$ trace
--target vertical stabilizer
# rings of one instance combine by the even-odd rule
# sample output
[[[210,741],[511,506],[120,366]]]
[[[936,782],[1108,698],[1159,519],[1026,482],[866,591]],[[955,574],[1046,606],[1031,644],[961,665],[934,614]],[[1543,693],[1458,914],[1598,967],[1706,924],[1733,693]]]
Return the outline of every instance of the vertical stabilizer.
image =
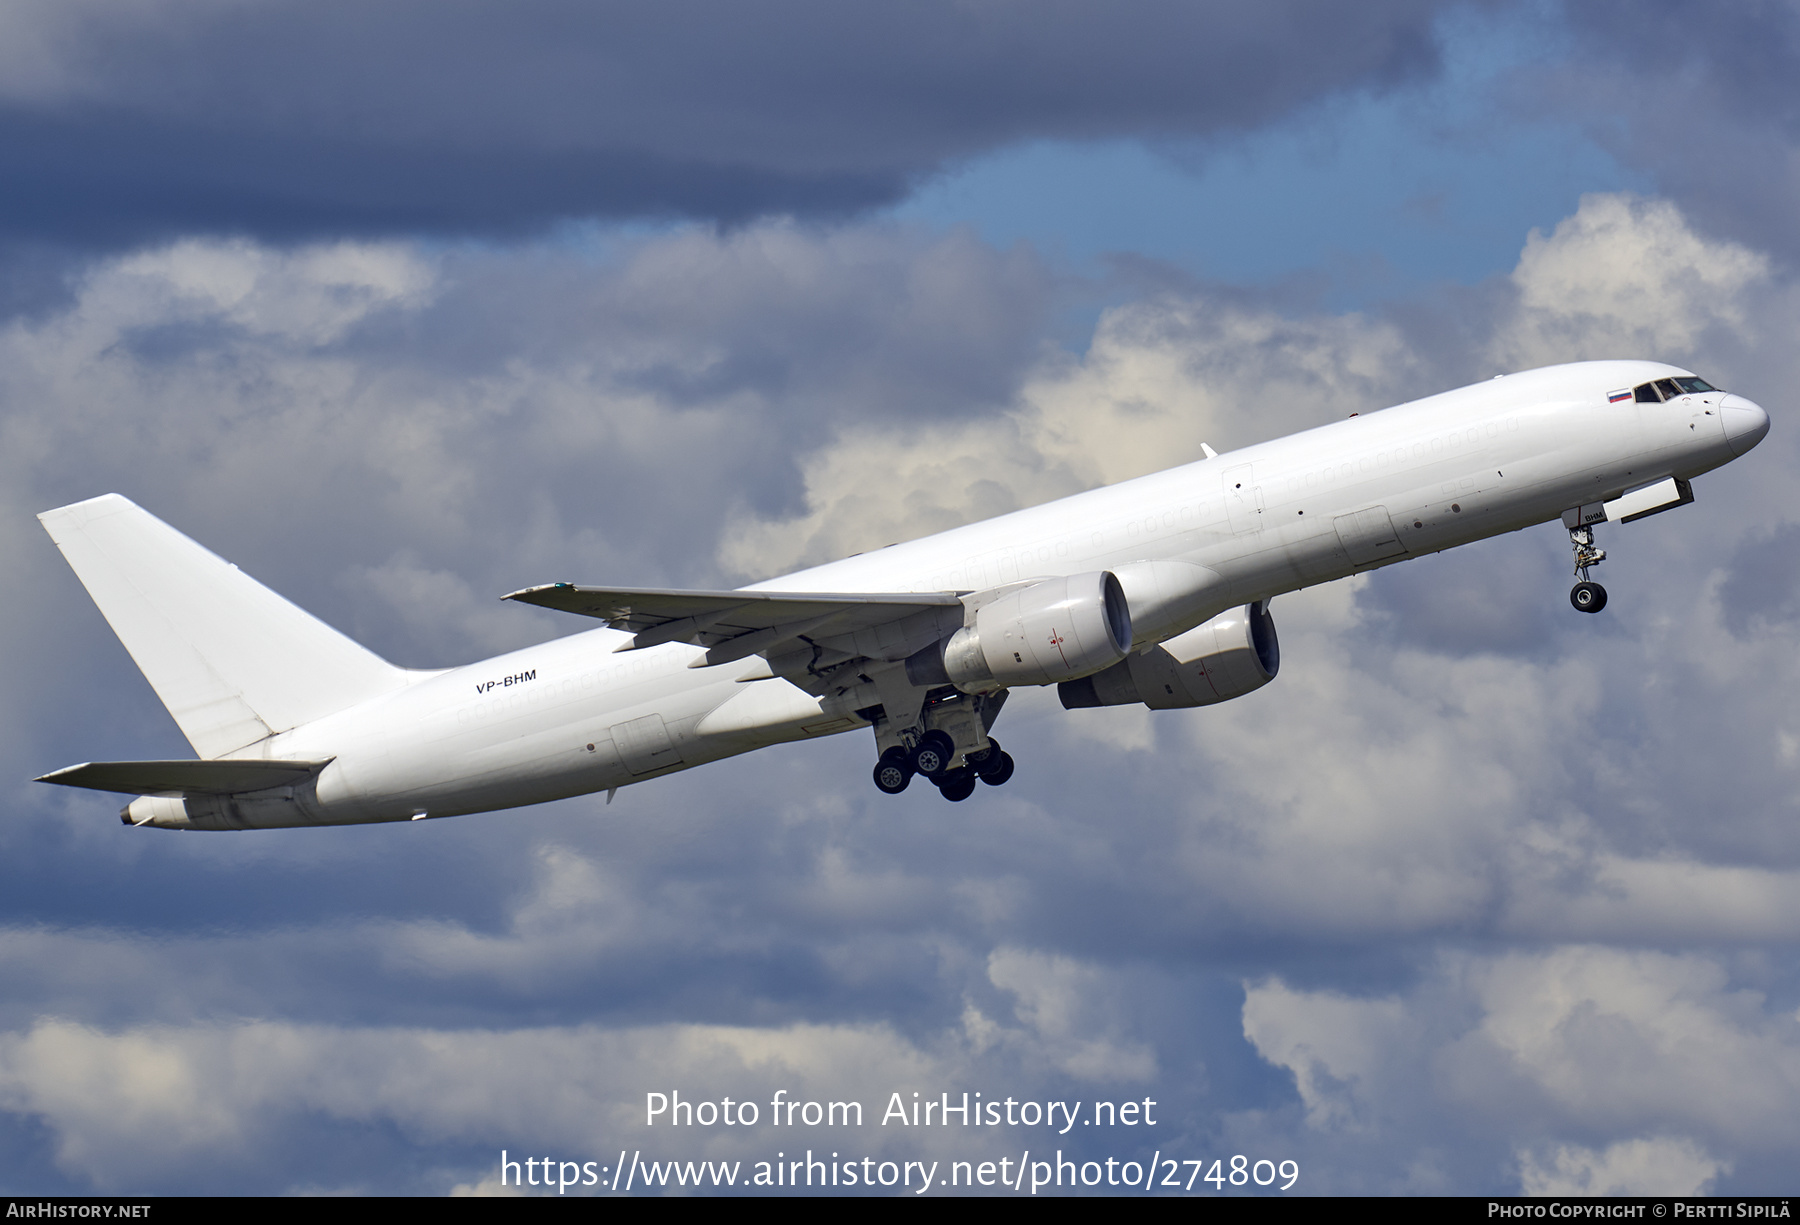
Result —
[[[40,514],[42,523],[200,757],[212,759],[406,684],[407,675],[119,495],[109,494]]]

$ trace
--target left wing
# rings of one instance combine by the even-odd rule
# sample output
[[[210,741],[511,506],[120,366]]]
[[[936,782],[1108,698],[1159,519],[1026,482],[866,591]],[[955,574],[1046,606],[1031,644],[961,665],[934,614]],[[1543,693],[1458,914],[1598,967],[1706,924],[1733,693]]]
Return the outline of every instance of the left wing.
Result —
[[[502,598],[600,619],[612,627],[634,633],[630,644],[619,649],[636,650],[671,642],[684,642],[704,648],[707,653],[690,666],[709,666],[731,662],[802,638],[815,644],[827,643],[845,659],[861,656],[886,660],[900,659],[962,625],[964,606],[955,592],[900,593],[810,593],[743,590],[721,591],[589,587],[559,583],[515,591]]]

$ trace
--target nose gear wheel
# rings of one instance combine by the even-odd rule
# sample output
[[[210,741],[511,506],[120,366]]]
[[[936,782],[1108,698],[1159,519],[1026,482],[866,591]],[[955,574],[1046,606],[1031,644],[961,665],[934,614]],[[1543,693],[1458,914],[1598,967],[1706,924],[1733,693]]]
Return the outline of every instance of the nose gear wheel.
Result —
[[[1603,586],[1595,582],[1584,581],[1576,584],[1570,594],[1571,605],[1577,610],[1586,613],[1598,613],[1604,608],[1607,601],[1607,593]]]
[[[1606,606],[1607,594],[1604,587],[1590,578],[1590,568],[1605,560],[1606,553],[1596,547],[1592,527],[1584,525],[1570,529],[1569,534],[1574,553],[1575,572],[1580,579],[1571,590],[1570,601],[1576,610],[1586,613],[1598,613]]]

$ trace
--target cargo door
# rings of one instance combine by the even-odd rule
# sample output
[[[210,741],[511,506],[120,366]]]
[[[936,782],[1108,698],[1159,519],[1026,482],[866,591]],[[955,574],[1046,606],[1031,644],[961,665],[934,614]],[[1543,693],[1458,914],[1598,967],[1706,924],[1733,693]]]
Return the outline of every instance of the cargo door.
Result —
[[[1340,542],[1353,565],[1361,566],[1404,554],[1407,550],[1400,541],[1385,506],[1376,506],[1335,517],[1334,524]]]
[[[671,740],[660,714],[653,714],[611,727],[612,738],[628,770],[635,775],[642,775],[683,762],[681,755]]]

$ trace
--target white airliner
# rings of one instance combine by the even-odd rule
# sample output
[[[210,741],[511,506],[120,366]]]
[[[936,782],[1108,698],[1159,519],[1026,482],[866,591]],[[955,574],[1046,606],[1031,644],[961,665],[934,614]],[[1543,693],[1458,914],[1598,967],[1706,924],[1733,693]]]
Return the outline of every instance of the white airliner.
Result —
[[[1601,560],[1593,525],[1637,519],[1693,501],[1690,480],[1745,453],[1765,436],[1770,420],[1758,405],[1663,363],[1606,360],[1531,370],[1353,418],[1140,478],[733,591],[604,588],[555,583],[504,597],[601,620],[605,626],[453,670],[411,671],[390,665],[115,493],[45,512],[41,521],[199,755],[199,760],[82,763],[38,781],[137,795],[120,814],[127,824],[214,830],[404,821],[515,807],[616,788],[776,743],[872,727],[877,787],[896,793],[921,774],[952,801],[1011,777],[1014,761],[989,734],[1011,687],[1056,685],[1068,709],[1134,703],[1162,710],[1221,703],[1269,683],[1280,665],[1269,599],[1287,592],[1561,517],[1574,545],[1576,610],[1598,613],[1607,597],[1588,571]]]

